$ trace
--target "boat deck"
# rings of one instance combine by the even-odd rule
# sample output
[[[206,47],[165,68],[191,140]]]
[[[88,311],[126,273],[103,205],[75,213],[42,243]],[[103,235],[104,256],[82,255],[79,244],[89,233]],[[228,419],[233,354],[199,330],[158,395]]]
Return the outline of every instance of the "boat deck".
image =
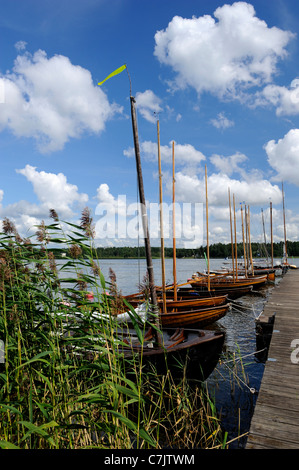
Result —
[[[299,443],[299,269],[288,271],[276,288],[274,288],[259,320],[266,323],[275,314],[271,341],[261,385],[251,424],[246,449],[299,449]],[[296,345],[292,344],[293,340],[297,340]]]

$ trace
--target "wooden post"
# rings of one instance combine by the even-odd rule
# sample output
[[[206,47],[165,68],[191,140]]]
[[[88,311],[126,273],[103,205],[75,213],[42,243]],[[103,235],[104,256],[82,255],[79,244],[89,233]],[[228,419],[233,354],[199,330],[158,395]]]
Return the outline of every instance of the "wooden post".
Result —
[[[173,175],[173,184],[172,188],[173,192],[173,211],[172,215],[173,223],[173,272],[174,292],[174,299],[176,302],[177,298],[177,286],[176,265],[176,246],[175,225],[175,157],[174,146],[174,142],[173,140],[172,147],[172,155]]]
[[[208,217],[208,197],[207,178],[207,167],[205,164],[205,178],[206,196],[206,221],[207,239],[207,250],[208,268],[208,291],[210,291],[210,267],[209,248],[209,236]]]

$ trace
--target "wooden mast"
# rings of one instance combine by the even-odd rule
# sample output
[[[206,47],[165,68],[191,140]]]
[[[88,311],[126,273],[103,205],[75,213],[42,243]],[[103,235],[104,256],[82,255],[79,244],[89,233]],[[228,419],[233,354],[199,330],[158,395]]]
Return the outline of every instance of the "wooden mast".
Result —
[[[283,210],[283,215],[284,231],[284,235],[285,253],[285,264],[287,264],[287,259],[288,257],[287,252],[287,248],[286,231],[286,226],[285,211],[284,194],[283,185],[283,181],[282,184],[282,192]]]
[[[249,248],[249,252],[250,258],[251,270],[253,276],[254,274],[253,262],[252,255],[251,239],[250,228],[250,209],[248,205],[248,214],[247,212],[248,220],[248,230]]]
[[[206,218],[207,244],[207,251],[208,269],[208,291],[210,291],[210,267],[209,248],[209,236],[208,217],[208,197],[207,178],[207,167],[205,164],[205,179],[206,197]]]
[[[271,239],[271,266],[273,270],[273,232],[272,215],[272,202],[270,202],[270,223]]]
[[[145,250],[146,254],[147,268],[149,279],[149,284],[152,304],[155,316],[155,322],[158,329],[156,332],[156,337],[158,345],[162,345],[163,341],[161,332],[160,334],[159,310],[154,279],[154,274],[151,251],[149,234],[147,213],[145,199],[141,164],[139,143],[138,134],[135,104],[135,98],[130,95],[131,111],[133,133],[135,153],[137,174],[138,178],[138,184],[141,207],[143,229],[144,233]]]
[[[241,203],[241,214],[242,232],[243,246],[244,262],[245,276],[247,279],[247,266],[246,251],[246,247],[244,233],[244,229],[243,212],[243,208]]]
[[[160,131],[159,120],[157,120],[157,127],[158,149],[158,157],[159,179],[159,203],[160,207],[159,211],[160,215],[160,227],[161,249],[161,253],[162,275],[162,289],[163,309],[163,313],[167,312],[166,305],[166,301],[165,278],[165,261],[164,238],[163,221],[162,190],[162,179],[161,164],[160,141]]]
[[[267,260],[267,265],[268,263],[268,253],[267,246],[266,233],[265,228],[264,215],[263,208],[261,208],[262,222],[263,229],[264,241],[265,252]]]
[[[233,193],[233,199],[234,217],[234,227],[235,245],[235,257],[236,275],[236,280],[238,280],[238,272],[237,255],[237,244],[236,227],[236,221],[235,204],[235,196]]]
[[[230,220],[230,224],[231,242],[232,258],[232,262],[233,278],[234,283],[235,281],[235,274],[234,261],[234,257],[233,240],[232,222],[231,201],[230,192],[230,188],[228,188],[229,202]]]
[[[173,211],[172,215],[173,231],[173,273],[174,293],[174,299],[176,302],[177,298],[177,286],[176,265],[176,246],[175,225],[175,159],[174,144],[174,140],[172,143],[172,155],[173,177],[172,195],[173,201]]]
[[[245,235],[246,253],[247,269],[249,272],[250,268],[250,265],[249,250],[248,231],[248,213],[246,203],[245,206]]]

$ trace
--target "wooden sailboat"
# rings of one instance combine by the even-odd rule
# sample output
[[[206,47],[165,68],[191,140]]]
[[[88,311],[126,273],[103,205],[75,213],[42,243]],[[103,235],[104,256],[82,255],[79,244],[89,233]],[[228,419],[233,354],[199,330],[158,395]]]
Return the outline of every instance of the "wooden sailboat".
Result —
[[[160,315],[160,322],[162,326],[191,326],[201,328],[213,323],[225,315],[230,307],[227,301],[227,295],[222,295],[214,296],[210,295],[204,296],[190,296],[183,298],[178,298],[176,276],[175,230],[173,224],[173,244],[174,248],[173,259],[173,270],[174,282],[171,290],[165,286],[165,268],[163,227],[162,204],[162,184],[161,161],[160,149],[159,122],[157,122],[158,138],[158,155],[159,177],[160,222],[161,244],[162,285],[160,289],[160,298],[157,299]],[[134,308],[146,300],[142,294],[133,296],[126,296],[126,299]],[[175,206],[174,192],[174,143],[173,146],[173,211]]]
[[[200,273],[194,274],[188,281],[193,288],[199,288],[202,290],[209,291],[212,289],[217,292],[219,290],[224,291],[229,288],[232,293],[236,289],[248,289],[266,284],[268,278],[267,274],[263,276],[255,276],[253,270],[250,236],[250,230],[249,207],[247,213],[247,222],[248,230],[249,246],[251,270],[250,274],[248,274],[247,268],[245,273],[240,273],[238,268],[237,251],[236,221],[235,204],[235,197],[233,194],[234,225],[234,239],[233,241],[232,218],[231,209],[230,190],[228,191],[229,199],[230,222],[231,234],[232,258],[233,264],[232,271],[226,272],[213,272],[213,276],[208,271],[208,274]],[[245,247],[245,241],[243,237],[243,244]]]
[[[195,329],[187,329],[183,328],[177,329],[161,327],[154,276],[152,260],[144,192],[138,136],[135,106],[135,98],[130,94],[131,112],[138,183],[139,192],[142,214],[143,227],[146,256],[147,268],[150,289],[152,310],[152,318],[155,326],[149,330],[146,335],[141,338],[137,331],[128,327],[123,326],[119,332],[120,336],[123,340],[122,350],[125,356],[131,357],[135,353],[141,355],[144,359],[149,358],[154,359],[159,362],[160,359],[165,366],[165,358],[168,362],[172,358],[178,356],[183,359],[187,353],[190,360],[196,358],[198,365],[203,371],[203,375],[206,376],[204,371],[209,369],[208,365],[215,360],[215,354],[219,354],[222,348],[224,337],[224,333],[214,331],[210,331]]]
[[[253,276],[246,278],[241,278],[239,276],[238,280],[233,281],[232,277],[231,277],[226,274],[214,274],[216,275],[210,278],[210,288],[215,290],[219,289],[223,290],[227,287],[232,289],[234,288],[250,286],[256,286],[264,284],[267,282],[267,275],[259,276]],[[193,275],[188,281],[192,287],[202,287],[207,289],[208,282],[204,275]]]
[[[191,295],[190,291],[186,290],[186,294],[180,295],[180,293],[177,293],[177,300],[173,300],[173,290],[170,292],[166,292],[166,299],[164,300],[158,297],[157,300],[161,317],[166,313],[182,310],[191,310],[216,306],[223,305],[227,302],[227,295],[212,296],[212,295],[199,296],[194,293]],[[135,307],[139,306],[146,301],[143,294],[138,294],[132,297],[126,296],[125,298],[127,302],[135,308]],[[165,310],[163,314],[164,308]]]

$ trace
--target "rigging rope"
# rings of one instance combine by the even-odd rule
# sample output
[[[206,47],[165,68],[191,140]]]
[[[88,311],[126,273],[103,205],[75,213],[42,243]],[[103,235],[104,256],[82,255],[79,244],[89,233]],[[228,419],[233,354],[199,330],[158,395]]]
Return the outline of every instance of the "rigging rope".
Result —
[[[268,348],[264,348],[262,349],[248,354],[243,356],[236,359],[232,359],[227,361],[223,361],[222,364],[229,369],[230,372],[234,375],[236,379],[242,383],[250,392],[250,393],[254,394],[258,391],[253,387],[251,387],[239,377],[238,376],[228,365],[228,363],[233,362],[236,364],[238,362],[239,362],[245,358],[265,351]]]

